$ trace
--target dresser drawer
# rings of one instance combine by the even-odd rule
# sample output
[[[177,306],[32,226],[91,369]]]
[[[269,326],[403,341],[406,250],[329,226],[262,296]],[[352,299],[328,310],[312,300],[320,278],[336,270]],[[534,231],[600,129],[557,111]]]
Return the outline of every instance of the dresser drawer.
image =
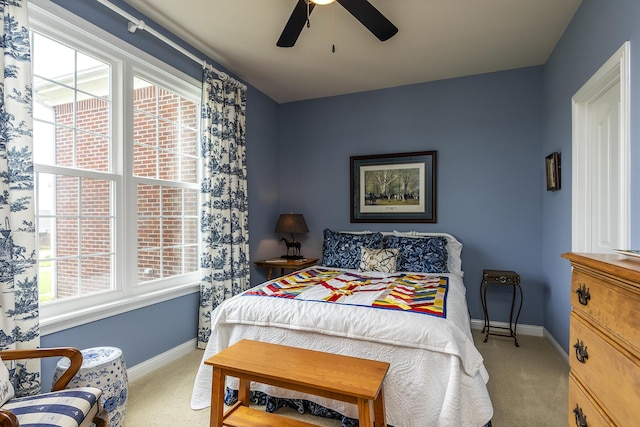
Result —
[[[640,372],[640,361],[634,357],[626,353],[582,319],[576,313],[572,313],[570,331],[570,366],[572,374],[581,382],[617,425],[624,426],[636,425],[640,419]],[[586,350],[587,356],[582,364],[578,359],[578,351],[574,347],[577,342],[581,342]]]
[[[591,318],[601,327],[607,329],[616,340],[627,343],[631,351],[640,357],[640,305],[640,294],[631,290],[622,288],[607,279],[591,275],[574,268],[572,283],[571,302],[574,310],[583,313],[585,317]],[[579,294],[583,295],[581,303]]]
[[[601,411],[571,374],[569,376],[569,417],[568,426],[582,427],[575,410],[586,420],[588,427],[607,427],[613,425]]]

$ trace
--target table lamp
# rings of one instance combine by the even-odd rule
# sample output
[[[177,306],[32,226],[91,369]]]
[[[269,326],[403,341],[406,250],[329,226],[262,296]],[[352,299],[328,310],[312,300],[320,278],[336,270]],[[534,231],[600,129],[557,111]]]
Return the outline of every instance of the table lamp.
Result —
[[[284,237],[279,240],[284,240],[287,248],[287,252],[286,255],[282,255],[281,258],[288,259],[301,259],[305,258],[300,253],[301,243],[296,241],[294,237],[294,233],[305,233],[309,231],[306,223],[302,214],[288,213],[290,214],[281,214],[275,228],[275,232],[282,233],[287,233],[291,234],[291,241]]]

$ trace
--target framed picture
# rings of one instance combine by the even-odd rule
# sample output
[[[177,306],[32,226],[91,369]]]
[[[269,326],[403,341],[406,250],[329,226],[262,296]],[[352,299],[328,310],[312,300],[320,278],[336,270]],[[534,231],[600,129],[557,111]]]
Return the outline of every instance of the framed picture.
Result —
[[[413,222],[436,223],[436,177],[437,151],[432,151],[362,156],[354,156],[350,157],[351,193],[351,201],[350,206],[351,222]]]
[[[546,172],[546,187],[547,191],[555,191],[561,189],[560,156],[560,152],[553,152],[545,158]]]

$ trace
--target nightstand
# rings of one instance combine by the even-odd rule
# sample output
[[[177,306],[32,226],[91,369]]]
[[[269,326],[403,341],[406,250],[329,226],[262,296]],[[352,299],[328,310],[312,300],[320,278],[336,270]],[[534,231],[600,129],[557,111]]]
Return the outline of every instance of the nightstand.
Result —
[[[274,267],[275,268],[280,268],[280,274],[281,276],[285,274],[285,270],[296,271],[315,265],[319,258],[305,258],[297,260],[280,258],[273,258],[271,259],[256,261],[254,264],[258,267],[263,267],[268,268],[267,280],[271,280]]]
[[[482,331],[485,335],[484,342],[487,342],[489,335],[493,335],[513,337],[515,342],[516,347],[520,347],[516,335],[517,324],[522,307],[523,297],[522,290],[520,284],[520,276],[515,271],[495,270],[484,270],[483,272],[483,276],[480,287],[481,299],[484,315],[484,326]],[[487,303],[487,289],[489,285],[506,286],[511,286],[513,290],[511,308],[509,322],[509,327],[493,326],[494,329],[503,329],[508,330],[508,333],[498,333],[490,332],[491,325],[490,324]],[[516,288],[519,292],[520,299],[518,311],[514,323],[513,318],[516,295]]]

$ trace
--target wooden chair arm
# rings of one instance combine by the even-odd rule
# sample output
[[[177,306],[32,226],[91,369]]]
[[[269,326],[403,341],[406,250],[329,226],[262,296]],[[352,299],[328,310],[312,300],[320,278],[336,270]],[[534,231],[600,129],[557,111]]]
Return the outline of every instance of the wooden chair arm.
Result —
[[[12,413],[6,410],[0,408],[0,427],[19,427],[19,423],[17,417]]]
[[[70,366],[53,385],[51,391],[56,391],[63,390],[80,369],[82,364],[83,358],[81,351],[76,348],[70,347],[59,347],[57,348],[27,349],[25,350],[0,350],[0,358],[3,360],[17,360],[48,357],[66,357],[70,359]],[[4,427],[1,423],[0,427]]]

